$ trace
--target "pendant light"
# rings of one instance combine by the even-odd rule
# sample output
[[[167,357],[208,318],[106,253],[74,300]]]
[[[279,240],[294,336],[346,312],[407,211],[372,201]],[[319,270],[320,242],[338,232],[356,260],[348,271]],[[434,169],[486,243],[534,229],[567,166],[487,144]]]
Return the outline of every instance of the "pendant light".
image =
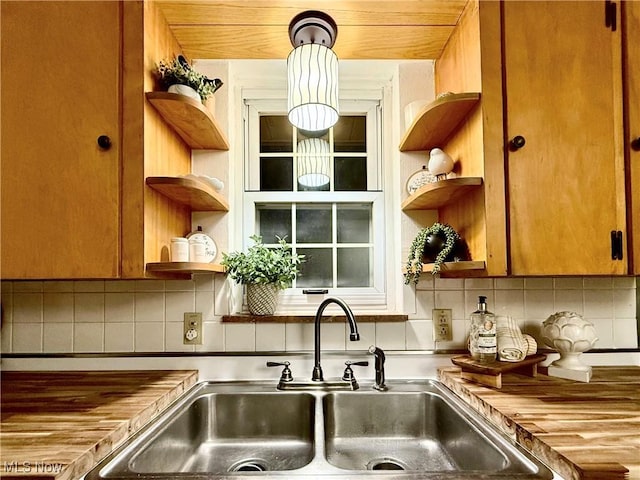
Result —
[[[293,18],[289,26],[289,37],[294,48],[287,60],[288,84],[288,119],[296,128],[312,132],[325,130],[333,126],[338,121],[338,59],[332,49],[337,35],[337,25],[329,15],[318,11],[307,11],[299,14]]]

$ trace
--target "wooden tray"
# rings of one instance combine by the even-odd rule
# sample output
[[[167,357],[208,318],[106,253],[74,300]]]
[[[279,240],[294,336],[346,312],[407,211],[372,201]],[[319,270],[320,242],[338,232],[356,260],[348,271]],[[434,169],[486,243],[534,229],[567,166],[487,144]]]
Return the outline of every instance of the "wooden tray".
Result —
[[[526,357],[525,359],[519,362],[503,362],[498,360],[486,364],[482,364],[474,360],[468,355],[458,356],[451,359],[452,363],[460,367],[462,378],[495,388],[502,388],[502,373],[513,372],[533,377],[537,377],[537,364],[546,359],[546,355],[540,354],[535,354]]]

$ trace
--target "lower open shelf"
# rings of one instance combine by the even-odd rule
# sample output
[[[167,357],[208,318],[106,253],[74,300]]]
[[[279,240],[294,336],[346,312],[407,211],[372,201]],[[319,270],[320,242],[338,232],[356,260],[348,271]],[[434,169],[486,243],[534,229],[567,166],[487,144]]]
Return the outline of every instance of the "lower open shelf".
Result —
[[[224,273],[225,270],[223,266],[219,264],[209,263],[185,262],[157,262],[153,263],[146,263],[146,271],[153,274],[183,274],[206,273]]]
[[[463,275],[467,272],[476,272],[486,270],[486,263],[483,261],[460,261],[458,262],[445,262],[440,267],[440,275],[444,276]],[[430,263],[428,264],[423,264],[422,273],[432,273],[435,264]]]

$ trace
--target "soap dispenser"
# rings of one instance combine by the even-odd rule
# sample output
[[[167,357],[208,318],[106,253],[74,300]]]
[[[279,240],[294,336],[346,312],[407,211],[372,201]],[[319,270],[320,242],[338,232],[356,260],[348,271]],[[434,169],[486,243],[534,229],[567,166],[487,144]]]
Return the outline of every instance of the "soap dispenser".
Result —
[[[470,315],[471,325],[469,341],[469,350],[472,358],[480,363],[490,363],[496,360],[497,348],[496,327],[494,314],[487,310],[486,296],[478,296],[478,308]]]

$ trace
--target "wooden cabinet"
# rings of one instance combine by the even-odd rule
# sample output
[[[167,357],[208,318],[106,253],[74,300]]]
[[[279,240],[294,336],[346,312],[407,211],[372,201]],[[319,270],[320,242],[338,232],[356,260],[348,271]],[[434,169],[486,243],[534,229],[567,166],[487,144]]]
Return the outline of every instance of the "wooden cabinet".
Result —
[[[482,172],[484,192],[457,205],[440,211],[442,220],[476,233],[470,237],[479,239],[476,249],[486,249],[487,275],[614,275],[632,273],[629,258],[640,253],[640,235],[633,236],[634,218],[640,218],[639,172],[631,160],[636,153],[630,147],[630,140],[639,135],[637,106],[638,8],[631,2],[617,3],[616,31],[605,26],[605,2],[500,2],[480,1],[467,4],[454,35],[435,65],[436,91],[480,91],[482,96],[481,113],[469,119],[465,128],[449,140],[446,146],[450,153],[470,152],[465,169]],[[620,231],[623,237],[622,260],[612,258],[611,232]],[[512,142],[518,136],[525,143]]]
[[[611,231],[627,232],[625,214],[625,178],[623,148],[621,33],[620,24],[615,32],[605,26],[604,2],[535,2],[503,2],[503,40],[505,83],[506,161],[511,274],[516,275],[593,274],[623,274],[627,272],[627,262],[612,258]],[[512,144],[517,137],[526,143],[520,148]]]
[[[10,2],[1,2],[2,39],[1,228],[1,273],[3,278],[111,278],[119,275],[120,239],[119,203],[121,147],[119,87],[118,80],[122,72],[120,53],[121,30],[120,25],[121,5],[116,2]],[[110,137],[111,148],[101,148],[96,140],[102,135]]]
[[[210,188],[185,179],[177,190],[175,186],[191,169],[191,148],[228,148],[228,144],[213,116],[206,108],[165,93],[156,96],[163,105],[159,108],[146,99],[145,93],[157,90],[154,62],[180,54],[180,48],[153,2],[134,1],[74,2],[15,2],[2,2],[2,115],[2,279],[143,278],[155,271],[167,272],[169,239],[191,231],[191,210],[228,210],[227,201]],[[178,272],[219,271],[219,267],[182,265]],[[103,135],[110,137],[110,148],[101,148],[96,140]],[[172,108],[177,123],[173,124],[162,115],[171,115]],[[156,270],[146,268],[147,264],[156,264]]]

